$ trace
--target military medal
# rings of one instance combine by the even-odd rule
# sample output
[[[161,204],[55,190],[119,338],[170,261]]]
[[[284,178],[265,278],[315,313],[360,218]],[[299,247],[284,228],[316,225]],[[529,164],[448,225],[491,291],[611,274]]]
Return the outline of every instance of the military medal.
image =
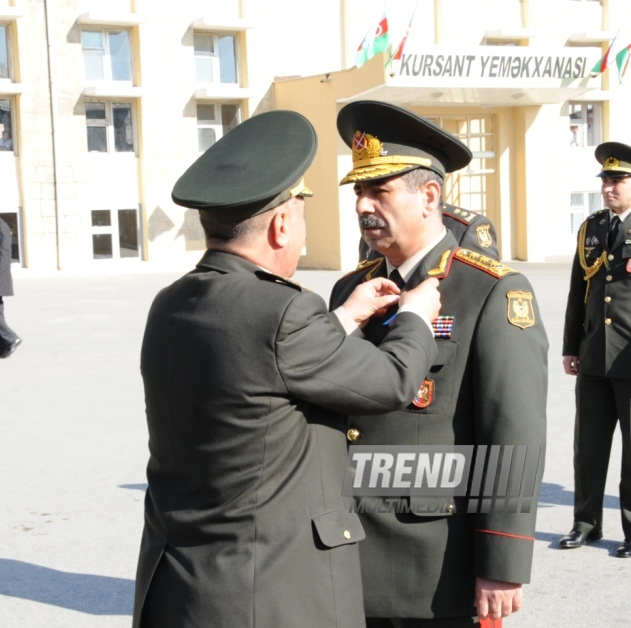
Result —
[[[423,383],[412,401],[413,405],[420,408],[426,408],[433,402],[435,393],[435,384],[434,380],[426,379]]]
[[[454,321],[454,316],[438,316],[432,323],[434,338],[450,339],[452,336]]]

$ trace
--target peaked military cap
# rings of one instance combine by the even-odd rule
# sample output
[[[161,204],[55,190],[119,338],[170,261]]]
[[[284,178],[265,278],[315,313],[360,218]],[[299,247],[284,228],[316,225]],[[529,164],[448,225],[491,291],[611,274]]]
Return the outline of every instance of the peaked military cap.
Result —
[[[471,161],[472,155],[469,149],[456,138],[428,120],[392,104],[376,101],[356,101],[344,106],[338,114],[337,123],[338,132],[344,141],[352,150],[353,168],[341,181],[339,185],[359,181],[377,179],[405,173],[416,168],[425,168],[433,171],[444,177],[446,173],[461,169]]]
[[[597,160],[602,166],[602,171],[596,176],[603,177],[622,177],[631,176],[631,146],[622,143],[614,142],[606,142],[598,146],[595,150],[595,156]]]
[[[175,184],[172,193],[172,200],[178,205],[200,210],[210,210],[218,223],[228,223],[240,221],[273,208],[295,196],[312,196],[312,192],[304,186],[303,175],[312,162],[317,149],[317,138],[312,124],[298,112],[278,110],[257,115],[236,126],[208,149],[188,168]]]

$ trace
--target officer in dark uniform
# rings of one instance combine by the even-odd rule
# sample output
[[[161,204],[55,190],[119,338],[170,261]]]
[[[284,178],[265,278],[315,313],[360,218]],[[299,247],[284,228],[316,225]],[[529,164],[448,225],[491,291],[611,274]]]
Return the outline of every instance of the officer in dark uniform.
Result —
[[[581,226],[571,275],[563,342],[563,362],[566,373],[576,376],[576,414],[574,448],[575,494],[573,530],[559,541],[560,548],[575,548],[602,538],[603,497],[613,435],[619,420],[622,438],[622,457],[620,491],[620,503],[624,541],[617,550],[617,557],[631,557],[631,235],[631,147],[617,142],[606,142],[596,147],[595,156],[601,167],[601,189],[606,209],[593,213]]]
[[[8,326],[5,319],[3,297],[13,295],[13,285],[11,273],[12,247],[12,237],[10,228],[5,221],[0,218],[0,359],[7,358],[11,356],[22,342],[21,338]]]
[[[310,123],[296,112],[278,111],[257,115],[233,129],[201,156],[176,183],[172,198],[177,204],[199,210],[209,248],[195,269],[159,293],[151,307],[144,336],[141,357],[149,437],[148,488],[145,501],[145,524],[138,566],[133,626],[145,628],[241,627],[364,628],[364,619],[357,543],[365,536],[358,518],[341,493],[346,458],[344,413],[352,412],[378,413],[406,405],[437,353],[429,321],[438,314],[437,280],[424,283],[415,294],[406,293],[398,300],[405,311],[379,348],[341,333],[320,297],[283,278],[294,274],[305,239],[304,197],[311,195],[302,178],[316,151],[316,135]],[[361,320],[364,297],[373,310],[392,303],[392,294],[372,299],[391,283],[379,280],[343,306],[350,319]],[[360,367],[374,364],[369,374]]]
[[[341,182],[355,185],[356,209],[363,238],[385,258],[365,263],[335,284],[330,305],[336,308],[356,287],[372,277],[389,276],[410,290],[427,276],[440,278],[441,315],[434,323],[439,354],[409,407],[377,418],[358,415],[349,417],[347,439],[355,445],[475,445],[480,452],[488,445],[499,445],[511,452],[521,447],[539,460],[530,507],[508,511],[498,502],[482,508],[473,500],[448,506],[439,513],[421,503],[427,498],[413,495],[408,498],[412,512],[381,512],[376,507],[360,515],[367,537],[360,549],[367,627],[455,627],[479,625],[476,616],[498,618],[521,608],[521,584],[529,582],[534,541],[536,498],[543,470],[548,343],[532,288],[525,277],[495,260],[459,247],[455,237],[444,228],[439,205],[444,175],[469,163],[471,153],[461,142],[432,123],[401,108],[383,102],[361,101],[348,104],[338,114],[338,131],[352,151],[354,168]],[[379,324],[368,323],[362,334],[376,344],[388,328],[391,313]]]

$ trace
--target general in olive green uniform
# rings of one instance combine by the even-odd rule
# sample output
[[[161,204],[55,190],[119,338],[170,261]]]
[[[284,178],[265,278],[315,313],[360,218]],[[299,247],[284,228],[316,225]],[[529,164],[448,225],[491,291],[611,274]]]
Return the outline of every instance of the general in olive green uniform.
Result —
[[[548,343],[532,287],[524,276],[492,259],[460,247],[452,234],[442,228],[437,215],[439,235],[431,241],[419,262],[411,269],[403,262],[397,266],[408,290],[427,277],[440,278],[441,318],[435,322],[438,354],[418,394],[404,410],[384,414],[378,422],[360,414],[349,417],[347,438],[355,445],[524,445],[540,455],[533,508],[527,513],[490,512],[469,514],[459,503],[434,516],[408,513],[380,512],[360,514],[367,536],[360,549],[366,611],[369,626],[419,626],[422,619],[443,627],[476,625],[474,604],[476,577],[510,583],[529,583],[533,551],[537,494],[543,470]],[[360,221],[372,211],[385,221],[393,216],[394,193],[389,188],[401,174],[421,166],[441,177],[467,163],[467,149],[459,141],[416,115],[386,103],[353,102],[341,110],[337,119],[340,135],[353,150],[354,169],[341,183],[354,183],[358,199],[356,208]],[[396,237],[392,219],[384,228],[389,235],[367,234],[383,245],[385,258],[364,264],[335,284],[330,306],[335,309],[357,285],[375,276],[388,276],[394,266],[388,257],[401,249],[403,228]],[[365,336],[376,344],[388,328],[386,320],[382,325],[366,327]],[[410,213],[411,195],[398,216]],[[412,505],[419,505],[420,497],[411,497]],[[417,211],[435,212],[423,206]]]
[[[619,420],[622,437],[622,457],[620,491],[620,503],[624,541],[616,553],[620,557],[631,557],[631,234],[631,147],[615,142],[608,142],[596,147],[596,158],[602,166],[601,172],[603,197],[608,208],[594,213],[581,226],[571,275],[564,334],[563,352],[567,372],[578,375],[576,385],[576,414],[574,452],[575,488],[574,525],[572,531],[559,542],[561,547],[574,548],[602,538],[603,502],[607,471],[613,435]]]
[[[199,158],[174,186],[174,202],[201,210],[204,220],[213,220],[210,248],[195,269],[158,294],[150,310],[142,346],[141,367],[145,390],[150,453],[144,527],[136,584],[134,626],[146,628],[264,628],[297,626],[312,628],[360,628],[364,622],[357,542],[365,537],[360,522],[341,493],[346,455],[343,412],[378,413],[405,404],[437,353],[429,327],[414,313],[407,311],[378,349],[362,340],[346,337],[333,325],[322,298],[260,267],[261,248],[269,260],[282,253],[294,272],[304,240],[303,196],[310,195],[300,179],[315,154],[316,140],[312,126],[298,113],[278,111],[257,116],[236,127]],[[242,228],[244,218],[255,216],[262,219],[239,247],[240,238],[226,232]],[[375,365],[369,374],[362,368],[367,361]]]

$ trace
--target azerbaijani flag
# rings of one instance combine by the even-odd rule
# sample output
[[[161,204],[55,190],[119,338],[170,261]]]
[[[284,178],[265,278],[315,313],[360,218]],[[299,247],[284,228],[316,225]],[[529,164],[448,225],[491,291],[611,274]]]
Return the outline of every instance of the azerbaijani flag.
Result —
[[[356,53],[356,59],[355,63],[358,68],[361,68],[363,64],[376,55],[386,49],[389,45],[389,41],[388,24],[385,9],[381,19],[373,24],[363,39]]]
[[[401,60],[403,51],[412,26],[412,24],[418,3],[417,4],[410,19],[410,21],[404,36],[392,55],[391,56],[386,63],[386,67],[394,60]]]
[[[621,83],[624,76],[628,67],[631,54],[631,44],[622,49],[616,56],[616,63],[618,68],[619,82]]]
[[[590,73],[593,78],[604,72],[612,63],[612,59],[613,55],[612,53],[613,47],[617,37],[617,34],[616,34],[605,54],[592,69]]]

